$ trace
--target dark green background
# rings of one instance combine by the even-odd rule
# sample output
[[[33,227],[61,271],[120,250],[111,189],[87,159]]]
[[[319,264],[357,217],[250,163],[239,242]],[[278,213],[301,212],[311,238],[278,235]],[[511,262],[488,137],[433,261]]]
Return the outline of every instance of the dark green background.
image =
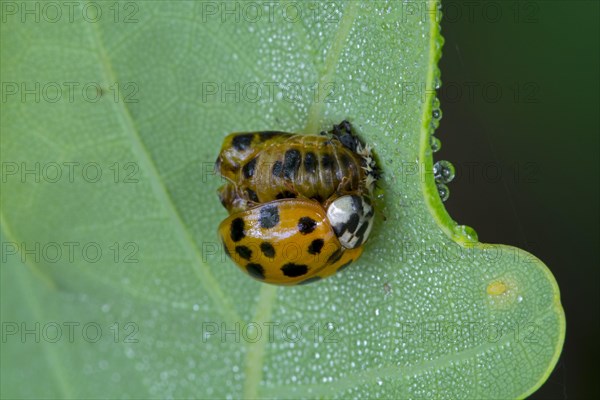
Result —
[[[530,251],[546,263],[558,281],[567,320],[566,342],[559,362],[549,379],[532,397],[561,399],[598,397],[599,283],[598,247],[599,243],[599,73],[599,1],[499,1],[465,2],[445,1],[442,33],[446,40],[440,66],[443,84],[439,94],[444,117],[436,134],[444,144],[436,159],[448,159],[457,166],[457,178],[449,185],[451,194],[446,206],[451,216],[460,223],[474,227],[482,242],[511,244]]]

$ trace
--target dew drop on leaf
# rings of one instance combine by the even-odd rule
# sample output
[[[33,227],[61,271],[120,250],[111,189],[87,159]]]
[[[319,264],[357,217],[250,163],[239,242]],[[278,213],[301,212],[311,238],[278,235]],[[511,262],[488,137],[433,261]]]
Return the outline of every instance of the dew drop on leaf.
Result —
[[[455,175],[455,169],[453,165],[448,161],[444,160],[440,160],[434,164],[433,168],[433,172],[434,176],[436,182],[445,184],[450,183],[454,179]]]
[[[478,235],[476,231],[471,227],[466,225],[458,225],[455,229],[455,233],[463,239],[469,241],[474,242],[478,241]]]
[[[441,141],[436,137],[432,135],[430,137],[430,145],[431,149],[434,153],[440,150],[441,148]]]
[[[445,202],[449,197],[450,193],[449,189],[445,184],[441,183],[437,183],[436,186],[440,197],[443,202]]]

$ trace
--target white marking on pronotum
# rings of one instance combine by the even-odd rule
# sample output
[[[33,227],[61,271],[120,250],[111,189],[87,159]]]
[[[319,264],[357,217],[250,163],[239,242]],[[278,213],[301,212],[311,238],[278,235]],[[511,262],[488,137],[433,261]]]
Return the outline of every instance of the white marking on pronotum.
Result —
[[[354,195],[346,195],[334,200],[329,206],[327,210],[327,216],[342,246],[350,249],[358,247],[364,243],[368,239],[373,223],[373,209],[366,199],[360,196]]]

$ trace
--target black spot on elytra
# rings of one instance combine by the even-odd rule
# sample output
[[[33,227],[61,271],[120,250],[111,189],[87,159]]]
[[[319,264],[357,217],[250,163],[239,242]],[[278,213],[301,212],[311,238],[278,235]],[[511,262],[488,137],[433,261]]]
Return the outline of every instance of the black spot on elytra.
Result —
[[[351,260],[347,262],[338,268],[336,272],[339,272],[343,270],[349,266],[353,261],[354,260]]]
[[[244,238],[245,237],[244,228],[244,222],[242,218],[237,218],[232,221],[230,228],[230,235],[231,239],[233,242],[237,242]]]
[[[321,159],[321,167],[324,169],[331,169],[333,165],[333,158],[328,154],[324,154]]]
[[[283,165],[281,161],[277,161],[273,164],[272,171],[272,175],[276,177],[280,177],[282,173]]]
[[[259,220],[261,228],[268,229],[275,227],[279,222],[280,219],[277,205],[264,205],[260,210],[260,220]]]
[[[254,263],[250,263],[246,265],[246,269],[250,276],[254,277],[254,278],[263,280],[265,278],[264,273],[264,269],[260,264]]]
[[[286,179],[293,179],[296,175],[300,166],[301,162],[301,152],[295,149],[290,149],[285,152],[283,166],[283,174]]]
[[[252,141],[253,136],[252,132],[247,134],[241,134],[233,138],[232,143],[233,147],[237,150],[239,151],[243,151],[248,150]]]
[[[304,162],[304,168],[307,174],[314,174],[316,171],[317,164],[317,160],[315,155],[313,152],[309,152],[305,155]]]
[[[257,195],[253,190],[248,188],[246,191],[248,198],[249,199],[254,202],[258,203],[259,201],[259,199]]]
[[[324,240],[319,238],[312,241],[308,248],[308,252],[313,255],[320,254],[321,251],[324,245]]]
[[[251,178],[254,174],[257,161],[257,156],[243,166],[242,170],[244,177],[244,178],[248,179]]]
[[[276,199],[295,198],[297,197],[295,193],[288,191],[282,191],[276,195]]]
[[[314,276],[298,283],[298,285],[303,285],[315,282],[321,280],[322,278],[318,276]]]
[[[270,258],[274,258],[275,256],[275,250],[273,246],[269,243],[267,242],[263,242],[262,244],[261,242],[260,248],[262,252],[266,257]]]
[[[242,258],[249,261],[252,255],[252,250],[245,246],[236,246],[235,250],[238,255]]]
[[[343,250],[340,248],[341,249],[337,249],[333,254],[331,254],[327,261],[328,264],[332,264],[336,262],[341,258],[343,254]]]
[[[308,272],[308,266],[306,265],[300,264],[288,263],[281,267],[281,270],[285,276],[292,277],[298,277],[304,275]]]
[[[300,233],[305,234],[305,235],[310,233],[314,231],[316,227],[317,223],[312,218],[308,217],[303,217],[299,219],[298,226],[297,226]]]

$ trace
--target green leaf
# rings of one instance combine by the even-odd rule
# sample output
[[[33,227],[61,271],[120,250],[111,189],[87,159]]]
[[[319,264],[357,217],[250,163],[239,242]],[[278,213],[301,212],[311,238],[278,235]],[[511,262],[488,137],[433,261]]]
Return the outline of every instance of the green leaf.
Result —
[[[61,17],[43,4],[3,2],[1,75],[2,86],[2,352],[2,398],[228,397],[405,397],[498,398],[527,396],[543,383],[557,361],[564,338],[565,322],[556,282],[544,264],[529,254],[513,247],[477,243],[471,231],[454,223],[444,209],[435,188],[429,139],[441,45],[435,3],[368,2],[278,3],[260,11],[247,2],[142,2],[60,4]],[[361,259],[343,273],[308,286],[278,287],[262,284],[246,277],[221,253],[215,229],[226,214],[214,193],[220,182],[212,167],[224,136],[230,131],[279,130],[316,133],[347,117],[376,153],[384,173],[378,198],[376,227]],[[29,5],[41,18],[23,13]]]

